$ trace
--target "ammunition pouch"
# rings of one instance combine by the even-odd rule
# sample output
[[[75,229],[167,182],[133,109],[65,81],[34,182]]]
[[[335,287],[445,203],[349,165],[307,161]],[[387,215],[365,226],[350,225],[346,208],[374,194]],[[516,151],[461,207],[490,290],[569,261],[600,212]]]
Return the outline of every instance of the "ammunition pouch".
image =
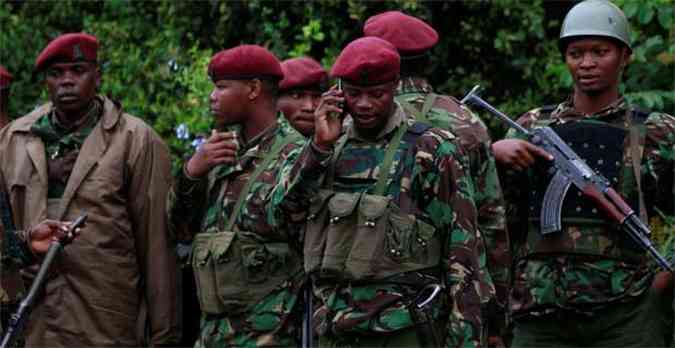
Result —
[[[204,313],[217,315],[225,313],[232,314],[244,312],[285,281],[292,275],[300,271],[301,267],[301,256],[289,248],[288,242],[262,242],[243,232],[223,231],[197,234],[193,242],[192,260],[198,296],[201,309]]]
[[[403,213],[390,197],[363,193],[350,193],[321,190],[311,203],[310,214],[306,225],[304,250],[305,258],[305,271],[309,274],[316,274],[321,278],[337,278],[349,281],[372,280],[384,280],[397,274],[434,268],[440,264],[442,244],[435,227],[413,215]]]

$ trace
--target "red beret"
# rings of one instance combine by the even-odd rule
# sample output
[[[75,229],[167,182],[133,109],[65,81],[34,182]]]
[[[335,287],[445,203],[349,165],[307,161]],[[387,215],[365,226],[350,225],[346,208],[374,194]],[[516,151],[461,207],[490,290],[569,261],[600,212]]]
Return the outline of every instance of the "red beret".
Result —
[[[97,58],[97,52],[99,45],[97,38],[91,35],[84,33],[68,33],[59,36],[48,44],[39,55],[36,60],[35,65],[36,72],[44,69],[50,64],[57,61],[67,62],[84,61],[96,62]]]
[[[376,37],[363,37],[348,44],[341,52],[331,70],[331,75],[335,78],[341,78],[355,84],[364,86],[369,85],[374,85],[392,81],[399,77],[400,67],[400,57],[395,48],[391,43]]]
[[[259,78],[270,78],[280,80],[284,77],[279,60],[275,55],[265,48],[257,45],[241,45],[233,48],[221,51],[214,55],[211,60],[208,67],[208,73],[213,81],[228,79],[233,80]]]
[[[316,87],[321,88],[321,85],[325,83],[327,79],[327,73],[323,67],[318,62],[311,58],[307,57],[287,59],[280,64],[283,72],[284,78],[279,84],[279,90],[283,91],[301,87]]]
[[[367,20],[363,29],[364,36],[375,36],[391,42],[396,48],[402,56],[413,56],[422,54],[435,45],[438,41],[438,34],[432,27],[425,22],[415,17],[410,16],[398,11],[389,11],[371,17]]]
[[[0,89],[3,89],[8,88],[11,83],[13,76],[8,72],[4,66],[0,65]]]

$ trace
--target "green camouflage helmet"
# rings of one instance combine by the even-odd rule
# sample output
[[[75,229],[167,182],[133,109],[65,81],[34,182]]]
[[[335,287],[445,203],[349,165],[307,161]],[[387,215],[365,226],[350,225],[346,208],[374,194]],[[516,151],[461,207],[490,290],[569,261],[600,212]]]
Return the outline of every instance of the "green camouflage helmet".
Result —
[[[567,14],[563,22],[558,43],[562,52],[571,38],[582,36],[599,36],[612,38],[618,40],[623,43],[630,49],[632,49],[630,44],[629,25],[628,21],[621,9],[607,0],[588,0],[575,5]]]

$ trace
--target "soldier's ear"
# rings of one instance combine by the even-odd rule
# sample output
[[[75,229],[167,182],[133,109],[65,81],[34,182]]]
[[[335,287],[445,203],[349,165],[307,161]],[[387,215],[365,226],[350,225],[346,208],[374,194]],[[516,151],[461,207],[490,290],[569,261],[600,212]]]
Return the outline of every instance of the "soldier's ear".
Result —
[[[259,79],[253,79],[248,81],[250,82],[247,84],[248,88],[248,99],[250,100],[254,100],[258,98],[262,92],[262,81]]]

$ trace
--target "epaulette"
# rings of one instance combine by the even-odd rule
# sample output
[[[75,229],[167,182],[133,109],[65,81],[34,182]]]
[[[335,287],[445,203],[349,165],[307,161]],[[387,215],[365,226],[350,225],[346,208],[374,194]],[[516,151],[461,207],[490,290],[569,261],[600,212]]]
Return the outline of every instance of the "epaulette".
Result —
[[[554,104],[550,105],[545,105],[539,108],[539,113],[540,115],[544,115],[548,117],[557,107],[559,105],[555,105]]]
[[[652,112],[651,110],[648,110],[637,107],[633,107],[632,110],[632,119],[634,124],[643,124],[647,119]]]

